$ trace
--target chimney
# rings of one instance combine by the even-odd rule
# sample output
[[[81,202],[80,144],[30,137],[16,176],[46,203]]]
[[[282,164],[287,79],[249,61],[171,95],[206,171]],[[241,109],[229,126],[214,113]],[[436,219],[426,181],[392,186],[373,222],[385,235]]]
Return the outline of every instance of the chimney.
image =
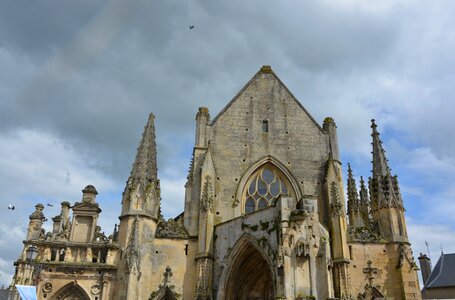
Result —
[[[427,281],[431,273],[431,261],[426,254],[424,254],[420,253],[420,255],[418,258],[422,275],[424,286]]]

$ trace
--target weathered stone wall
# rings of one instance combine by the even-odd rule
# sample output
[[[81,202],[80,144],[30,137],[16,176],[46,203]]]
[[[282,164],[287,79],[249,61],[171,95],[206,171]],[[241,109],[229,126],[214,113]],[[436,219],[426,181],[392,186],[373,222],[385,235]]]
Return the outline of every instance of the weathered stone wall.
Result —
[[[195,291],[197,274],[195,257],[197,252],[197,240],[162,238],[155,238],[152,259],[152,266],[151,279],[148,284],[152,291],[155,291],[159,289],[159,285],[163,283],[163,275],[168,265],[171,269],[172,275],[170,278],[170,283],[176,287],[173,289],[185,299],[194,299],[194,295]]]
[[[369,282],[369,276],[373,277],[372,281],[373,286],[380,285],[380,291],[385,292],[386,299],[402,299],[405,294],[407,299],[420,299],[420,289],[415,270],[412,269],[411,264],[405,257],[400,268],[401,253],[399,243],[349,243],[351,258],[351,262],[349,266],[351,279],[352,296],[356,296],[365,291],[365,284]],[[376,268],[375,274],[369,274],[367,269],[369,260],[371,263],[371,268]],[[408,292],[408,290],[413,290],[413,292]]]
[[[302,195],[313,195],[319,193],[320,187],[325,165],[329,156],[328,136],[313,120],[304,110],[274,74],[259,72],[233,102],[229,104],[214,121],[208,133],[217,175],[216,186],[218,216],[220,221],[225,221],[240,216],[240,211],[233,208],[234,199],[238,185],[245,171],[260,159],[270,154],[288,168],[298,184]],[[263,132],[262,128],[264,119],[268,122],[268,133]]]

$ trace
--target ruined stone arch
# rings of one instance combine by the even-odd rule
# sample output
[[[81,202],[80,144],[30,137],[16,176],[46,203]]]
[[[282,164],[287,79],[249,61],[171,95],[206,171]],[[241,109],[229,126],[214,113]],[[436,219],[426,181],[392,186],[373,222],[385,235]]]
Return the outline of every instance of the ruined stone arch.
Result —
[[[245,198],[244,195],[246,189],[247,189],[251,179],[260,169],[268,166],[273,169],[276,170],[282,180],[288,185],[289,193],[297,201],[302,198],[302,194],[298,182],[284,164],[274,157],[270,155],[268,155],[250,166],[244,173],[241,178],[237,186],[234,204],[236,208],[236,215],[238,216],[244,213]]]
[[[90,300],[89,296],[81,286],[74,282],[70,282],[61,288],[56,293],[51,299],[52,300]]]
[[[248,233],[244,233],[238,240],[231,251],[227,260],[228,264],[225,267],[220,279],[220,283],[216,299],[223,300],[271,299],[275,299],[276,295],[276,280],[277,276],[271,256],[265,253],[271,246],[261,247],[257,242],[255,237]]]

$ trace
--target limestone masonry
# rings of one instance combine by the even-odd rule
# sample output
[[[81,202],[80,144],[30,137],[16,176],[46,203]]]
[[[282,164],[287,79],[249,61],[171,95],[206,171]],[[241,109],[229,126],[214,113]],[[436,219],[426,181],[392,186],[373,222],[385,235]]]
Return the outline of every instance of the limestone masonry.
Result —
[[[39,203],[31,216],[23,251],[15,263],[16,269],[13,284],[37,285],[39,299],[250,299],[421,299],[416,265],[408,239],[403,205],[397,176],[392,175],[380,139],[376,123],[372,119],[372,177],[361,179],[358,188],[349,164],[347,181],[343,180],[335,121],[327,117],[321,125],[317,123],[268,66],[264,66],[217,116],[211,120],[208,108],[201,107],[197,113],[195,143],[187,182],[185,186],[184,212],[174,219],[164,220],[160,212],[160,183],[157,175],[154,115],[149,116],[123,195],[119,226],[107,237],[96,224],[101,210],[96,202],[97,189],[90,185],[84,188],[81,201],[73,204],[62,202],[60,215],[53,218],[53,231],[46,233],[42,227],[44,221],[43,206]],[[347,182],[347,202],[344,193],[343,182]]]

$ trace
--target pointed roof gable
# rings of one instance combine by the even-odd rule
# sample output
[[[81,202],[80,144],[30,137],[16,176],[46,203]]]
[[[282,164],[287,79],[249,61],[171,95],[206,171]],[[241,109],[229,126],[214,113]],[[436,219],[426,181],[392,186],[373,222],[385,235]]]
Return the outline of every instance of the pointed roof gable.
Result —
[[[98,203],[80,202],[76,202],[74,206],[72,208],[73,212],[80,212],[84,211],[89,212],[95,212],[99,213],[102,211],[99,207]]]
[[[444,254],[442,253],[435,267],[431,273],[430,277],[428,279],[425,284],[425,288],[430,288],[451,287],[455,287],[455,275],[454,271],[455,267],[455,253],[449,254]]]
[[[210,123],[210,125],[215,124],[217,120],[242,94],[244,91],[256,81],[261,80],[262,76],[264,75],[268,76],[272,76],[279,84],[290,96],[313,122],[316,126],[320,130],[325,133],[325,132],[322,128],[317,122],[308,112],[303,106],[300,102],[292,93],[280,79],[273,71],[269,65],[264,65],[235,96],[218,114]]]

